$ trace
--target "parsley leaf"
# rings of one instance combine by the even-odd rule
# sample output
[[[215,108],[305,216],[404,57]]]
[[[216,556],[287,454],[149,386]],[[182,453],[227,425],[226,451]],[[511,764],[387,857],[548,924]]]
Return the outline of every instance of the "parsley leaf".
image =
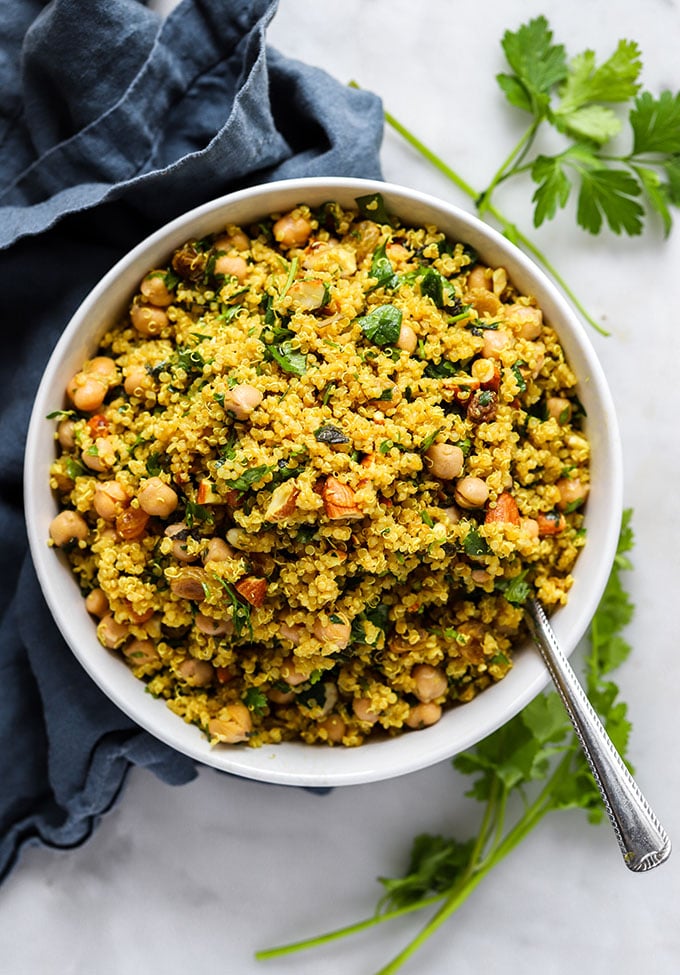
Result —
[[[617,235],[623,230],[630,235],[638,235],[642,232],[644,211],[637,199],[641,192],[639,184],[630,174],[621,169],[612,169],[598,168],[580,170],[581,186],[578,199],[577,218],[579,225],[593,234],[599,234],[604,220]]]
[[[579,139],[584,138],[601,145],[620,132],[621,122],[612,110],[597,103],[626,102],[635,95],[639,88],[638,77],[641,70],[640,50],[636,42],[620,40],[614,53],[602,65],[597,66],[594,52],[588,49],[571,60],[566,81],[560,90],[560,101],[554,113],[556,128]]]
[[[307,359],[306,355],[292,345],[291,341],[287,340],[277,345],[274,344],[266,346],[266,353],[269,358],[274,359],[283,371],[292,375],[301,376],[305,375],[307,368]]]
[[[633,155],[638,156],[642,154],[661,153],[680,154],[680,92],[673,96],[671,92],[665,91],[656,99],[648,92],[643,92],[636,99],[629,116],[633,134]]]
[[[361,331],[368,340],[379,346],[394,345],[398,341],[401,328],[402,318],[402,311],[390,303],[374,308],[371,312],[357,320]]]
[[[496,77],[512,105],[542,117],[548,110],[550,89],[567,78],[567,65],[565,47],[552,43],[553,34],[545,17],[539,16],[515,31],[507,31],[502,40],[502,47],[509,65],[514,71],[513,75],[501,74]]]

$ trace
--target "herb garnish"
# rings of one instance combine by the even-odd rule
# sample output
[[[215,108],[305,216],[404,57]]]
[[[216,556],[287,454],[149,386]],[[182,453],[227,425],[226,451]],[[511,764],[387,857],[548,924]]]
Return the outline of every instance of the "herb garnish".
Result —
[[[225,483],[228,488],[240,492],[245,492],[249,490],[268,473],[272,469],[267,465],[260,465],[255,467],[247,469],[238,477],[230,480],[226,480]]]
[[[554,218],[576,193],[576,223],[590,234],[599,234],[606,225],[614,234],[641,235],[648,211],[659,216],[666,236],[672,227],[671,207],[680,205],[680,94],[664,91],[658,96],[640,89],[641,53],[637,43],[622,38],[609,58],[598,64],[592,49],[569,58],[563,45],[555,43],[547,18],[540,16],[505,34],[501,44],[510,70],[496,77],[510,105],[531,117],[523,134],[481,194],[386,111],[385,120],[474,203],[479,216],[499,224],[504,235],[530,253],[555,279],[590,324],[603,334],[607,334],[589,313],[547,257],[525,234],[494,205],[497,188],[513,177],[529,176],[536,186],[532,199],[534,226]],[[539,135],[548,126],[562,143],[552,155],[531,152]],[[620,149],[617,140],[621,139],[626,110],[625,147]]]
[[[378,193],[373,193],[354,198],[360,215],[364,218],[382,224],[391,224],[392,219],[386,207],[382,194]]]
[[[306,373],[307,367],[307,356],[299,350],[295,348],[289,339],[277,345],[274,344],[265,346],[267,357],[275,360],[284,372],[298,376],[302,376]]]
[[[405,876],[379,879],[385,891],[374,914],[367,919],[314,938],[256,953],[257,959],[271,958],[316,946],[428,907],[438,908],[422,929],[379,973],[393,975],[462,904],[485,877],[553,810],[583,809],[592,823],[601,821],[603,810],[600,794],[557,692],[541,692],[521,713],[469,751],[452,760],[456,770],[473,777],[468,795],[484,806],[477,837],[461,841],[454,837],[422,834],[415,838]],[[618,689],[609,676],[627,657],[631,648],[620,634],[632,618],[633,605],[622,584],[622,573],[632,567],[627,554],[633,546],[629,509],[623,516],[618,548],[609,581],[589,629],[590,649],[586,662],[586,690],[618,751],[625,756],[630,729],[626,704],[618,699]]]
[[[220,576],[213,575],[213,577],[224,589],[226,594],[230,601],[232,609],[232,619],[235,635],[240,638],[243,635],[244,631],[248,633],[248,638],[252,640],[253,634],[250,611],[251,612],[250,604],[240,600],[236,591],[232,585]]]
[[[365,337],[376,345],[381,346],[394,345],[398,341],[402,322],[402,311],[392,304],[385,304],[375,308],[366,315],[356,320]]]

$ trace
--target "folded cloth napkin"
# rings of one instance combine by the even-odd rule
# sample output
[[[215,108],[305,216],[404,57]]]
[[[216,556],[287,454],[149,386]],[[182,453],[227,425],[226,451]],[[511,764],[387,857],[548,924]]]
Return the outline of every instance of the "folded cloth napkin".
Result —
[[[196,775],[194,764],[138,728],[99,692],[63,643],[43,601],[26,548],[21,496],[22,456],[32,399],[50,352],[73,311],[100,276],[144,235],[188,208],[239,187],[279,178],[316,175],[380,176],[381,105],[374,95],[345,87],[322,71],[285,58],[266,46],[265,30],[277,7],[273,0],[185,0],[165,20],[136,0],[52,0],[5,4],[0,15],[0,278],[3,282],[0,431],[0,673],[0,879],[8,873],[24,844],[43,843],[62,848],[82,843],[118,796],[130,765],[146,766],[167,783],[184,783]]]

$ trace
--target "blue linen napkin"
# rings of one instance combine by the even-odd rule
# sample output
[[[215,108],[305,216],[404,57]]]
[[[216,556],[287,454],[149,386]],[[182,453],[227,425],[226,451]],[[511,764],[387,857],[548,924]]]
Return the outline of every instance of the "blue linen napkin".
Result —
[[[0,880],[10,871],[24,845],[42,843],[65,849],[83,842],[119,795],[130,765],[147,767],[167,783],[180,784],[196,776],[194,764],[140,729],[103,696],[64,644],[43,601],[27,550],[21,498],[23,450],[32,400],[52,347],[82,298],[111,265],[146,234],[188,208],[239,187],[280,178],[315,175],[380,176],[379,153],[383,122],[380,102],[372,94],[347,88],[320,70],[286,58],[266,46],[265,30],[277,7],[273,0],[185,0],[165,21],[136,0],[52,0],[5,4],[0,15],[0,280],[2,284],[0,390],[0,742]]]

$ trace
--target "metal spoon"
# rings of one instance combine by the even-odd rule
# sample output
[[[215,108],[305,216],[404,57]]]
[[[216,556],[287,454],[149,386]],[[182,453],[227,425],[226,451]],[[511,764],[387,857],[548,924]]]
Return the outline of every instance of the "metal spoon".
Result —
[[[571,720],[599,790],[622,852],[625,865],[634,872],[645,872],[663,863],[671,853],[671,842],[624,763],[595,712],[559,644],[542,606],[534,598],[525,604],[528,624],[534,640],[539,649]]]

